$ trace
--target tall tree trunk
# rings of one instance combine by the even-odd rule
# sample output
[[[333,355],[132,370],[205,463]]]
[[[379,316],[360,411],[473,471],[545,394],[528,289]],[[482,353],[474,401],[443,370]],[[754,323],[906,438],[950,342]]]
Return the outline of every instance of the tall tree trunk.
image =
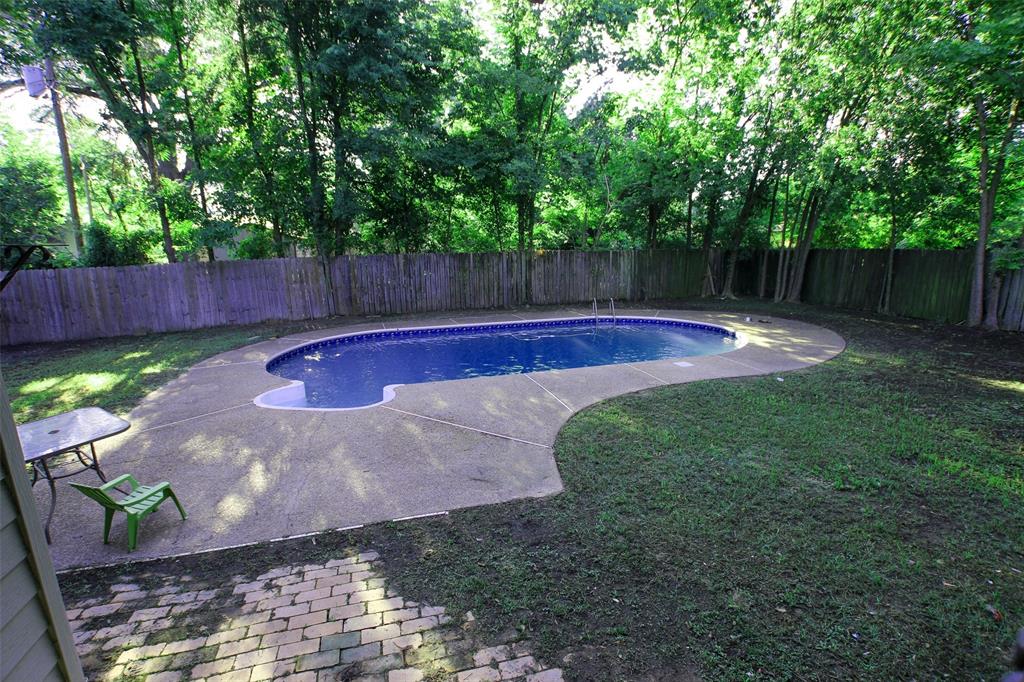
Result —
[[[271,201],[270,219],[276,256],[283,258],[285,253],[280,212],[276,199],[275,172],[266,161],[263,151],[263,142],[255,123],[255,87],[251,74],[246,30],[244,18],[244,4],[240,2],[236,17],[236,25],[239,36],[239,44],[245,84],[245,106],[246,128],[257,167],[263,179],[266,200]]]
[[[527,96],[520,82],[520,76],[524,71],[525,46],[520,32],[514,31],[510,46],[512,63],[515,76],[513,95],[513,116],[516,132],[516,141],[520,147],[530,148],[530,157],[535,163],[540,152],[536,141],[528,139],[527,133],[536,118],[537,126],[542,126],[546,103],[545,99],[536,110],[536,116],[532,115],[527,104]],[[536,188],[519,186],[516,190],[517,227],[520,267],[521,300],[528,304],[532,303],[532,279]],[[523,6],[517,6],[517,12],[528,12]]]
[[[1019,123],[1019,108],[1020,100],[1016,99],[1011,103],[1008,125],[1000,146],[992,160],[988,137],[988,116],[987,105],[983,95],[979,94],[975,97],[975,109],[978,120],[978,132],[980,148],[979,171],[979,226],[974,258],[974,267],[968,316],[968,324],[972,326],[983,325],[993,329],[998,327],[998,301],[990,301],[991,313],[986,313],[986,285],[990,280],[987,271],[987,246],[993,220],[996,196],[1000,185],[1008,151]]]
[[[58,139],[69,209],[69,215],[77,252],[82,255],[84,251],[84,243],[82,227],[75,189],[72,166],[62,107],[51,58],[47,57],[45,61],[45,75],[50,93],[52,107]]]
[[[891,222],[886,265],[885,274],[881,298],[879,306],[879,312],[883,314],[889,314],[890,310],[891,295],[893,278],[894,258],[897,230],[897,214],[895,192],[894,188],[890,188],[890,208]]]
[[[532,255],[535,250],[535,244],[536,206],[536,194],[532,193],[528,196],[527,205],[527,248],[531,255],[531,265],[532,263]]]
[[[326,259],[324,201],[324,187],[321,175],[321,161],[317,141],[318,118],[313,107],[308,106],[305,87],[305,65],[303,60],[299,20],[301,9],[293,3],[288,14],[286,25],[292,63],[296,81],[296,91],[307,150],[307,171],[310,183],[309,210],[310,224],[319,255]]]
[[[521,301],[528,304],[532,302],[532,281],[533,219],[535,197],[529,193],[523,193],[516,196],[516,208],[518,248],[520,271],[520,295]]]
[[[738,252],[751,217],[763,182],[759,179],[760,169],[765,148],[763,145],[757,152],[746,191],[744,195],[744,201],[736,220],[730,237],[729,252],[725,277],[722,292],[722,298],[735,298],[733,291],[736,264],[738,259]]]
[[[325,206],[325,188],[322,176],[322,163],[316,137],[320,127],[319,92],[313,98],[307,98],[306,87],[307,66],[303,59],[302,28],[299,23],[304,11],[317,12],[317,5],[297,0],[291,4],[286,21],[286,30],[296,82],[296,91],[307,149],[307,170],[310,182],[309,211],[310,225],[324,278],[328,291],[326,302],[331,316],[336,312],[335,290],[330,260],[331,250]],[[310,85],[314,81],[310,75]]]
[[[688,193],[687,206],[686,231],[686,250],[692,250],[692,219],[693,197],[693,191],[692,187]]]
[[[492,187],[491,190],[491,199],[493,218],[493,226],[499,252],[504,251],[504,232],[505,226],[504,217],[504,213],[502,209],[502,198],[500,193],[497,189]]]
[[[763,299],[766,295],[768,260],[771,248],[774,224],[774,220],[777,206],[777,197],[781,175],[775,177],[776,179],[772,195],[767,230],[767,241],[762,257],[758,290],[758,297]]]
[[[658,223],[660,215],[659,207],[653,203],[648,203],[647,208],[647,244],[649,249],[656,249],[658,244]]]
[[[990,282],[987,270],[987,247],[994,215],[995,201],[1006,159],[1007,151],[1016,133],[1020,100],[1016,97],[1011,101],[1008,124],[1000,147],[995,153],[995,160],[991,158],[989,135],[989,110],[984,94],[979,90],[974,97],[974,107],[977,120],[977,130],[980,150],[978,188],[979,192],[979,225],[974,257],[974,267],[967,321],[970,326],[984,325],[990,328],[997,327],[998,311],[986,316],[986,285]],[[966,12],[959,15],[963,30],[962,37],[967,42],[976,43],[977,39],[971,14]],[[989,303],[991,308],[999,306],[997,301]]]
[[[812,190],[812,199],[808,202],[806,222],[795,251],[791,277],[787,297],[788,302],[799,302],[801,298],[803,282],[809,253],[820,217],[823,201],[823,192]]]
[[[985,316],[982,325],[985,329],[996,330],[999,328],[999,301],[1001,293],[1003,278],[1002,274],[993,271],[989,268],[989,276],[987,298],[985,309]]]
[[[780,236],[780,242],[775,282],[775,287],[773,299],[776,303],[780,302],[784,297],[783,287],[786,256],[788,252],[787,245],[787,229],[791,229],[790,222],[790,186],[791,176],[787,175],[786,195],[784,201],[782,226]]]
[[[88,166],[86,161],[83,157],[80,161],[80,168],[82,175],[84,193],[85,191],[87,221],[91,224],[94,220],[92,197],[88,171]]]
[[[987,137],[987,113],[984,98],[979,94],[975,99],[975,106],[978,122],[980,149],[979,174],[979,227],[973,262],[974,270],[972,278],[968,317],[968,325],[979,326],[982,322],[984,310],[987,247],[991,221],[989,182],[989,153]]]
[[[164,250],[169,263],[177,263],[177,257],[171,234],[169,219],[158,173],[156,153],[152,129],[149,119],[147,82],[144,76],[137,39],[132,35],[129,44],[139,89],[139,98],[141,117],[141,123],[144,127],[142,138],[145,151],[143,155],[148,167],[148,172],[151,191],[154,196],[162,232]],[[134,0],[132,0],[130,12],[122,3],[121,8],[124,13],[132,17],[136,17]]]
[[[332,221],[333,253],[338,254],[344,253],[352,226],[352,214],[350,208],[353,201],[347,163],[349,147],[345,144],[344,124],[348,117],[348,106],[340,97],[335,97],[331,105],[332,129],[334,156],[334,188]]]
[[[773,166],[762,181],[759,177],[768,144],[767,140],[761,142],[756,151],[747,188],[744,197],[744,201],[734,226],[729,246],[730,252],[722,294],[722,298],[734,298],[733,285],[739,249],[751,218],[759,196],[765,183],[774,172]],[[770,100],[765,122],[762,128],[762,139],[766,138],[772,128],[773,105]]]
[[[806,187],[802,189],[793,213],[796,217],[795,222],[791,221],[787,242],[787,247],[784,252],[784,261],[782,265],[782,278],[781,285],[776,294],[775,301],[780,302],[787,298],[790,290],[792,279],[792,271],[796,248],[802,233],[807,217],[810,195],[813,189],[809,190]]]
[[[588,237],[591,231],[590,224],[590,216],[589,211],[590,203],[587,196],[584,199],[584,212],[582,230],[582,234],[572,239],[574,249],[581,249],[586,247]]]
[[[124,219],[123,211],[118,208],[118,203],[117,199],[110,188],[106,187],[106,193],[109,199],[111,206],[120,226],[124,232],[127,232],[127,226]]]
[[[775,290],[775,303],[783,301],[790,291],[790,269],[793,264],[793,247],[796,243],[804,224],[804,217],[807,213],[806,195],[808,187],[801,187],[797,203],[791,212],[790,227],[787,234],[783,236],[783,247],[781,256],[779,260],[779,282]]]
[[[183,54],[183,47],[177,20],[175,6],[175,0],[168,0],[168,6],[171,22],[172,37],[175,49],[183,100],[183,107],[189,134],[189,141],[194,163],[198,173],[197,187],[199,194],[202,213],[205,221],[210,219],[202,161],[202,152],[196,129],[195,119],[191,107],[191,99],[187,81],[188,73],[185,66]],[[213,247],[207,243],[206,250],[208,258],[211,262],[215,260]]]
[[[793,271],[796,253],[796,248],[803,233],[805,223],[807,219],[810,200],[815,190],[813,188],[804,196],[805,187],[798,202],[797,220],[790,230],[788,246],[785,252],[785,261],[782,276],[782,286],[776,297],[776,303],[787,299],[792,285]]]
[[[709,194],[706,220],[702,243],[702,260],[704,272],[703,296],[716,295],[716,287],[710,261],[711,253],[711,244],[718,227],[718,213],[720,197],[720,192],[716,189]]]
[[[786,297],[788,285],[788,271],[791,254],[791,249],[784,247],[780,249],[776,280],[777,284],[773,300],[776,303],[782,302]]]
[[[730,248],[726,260],[726,269],[721,296],[724,299],[735,299],[736,297],[733,291],[733,283],[738,257],[738,248]]]
[[[608,214],[612,211],[613,206],[611,197],[610,180],[608,174],[604,172],[603,177],[605,192],[605,202],[601,218],[596,227],[593,241],[593,245],[596,249],[600,242],[600,238],[603,228],[606,223]]]

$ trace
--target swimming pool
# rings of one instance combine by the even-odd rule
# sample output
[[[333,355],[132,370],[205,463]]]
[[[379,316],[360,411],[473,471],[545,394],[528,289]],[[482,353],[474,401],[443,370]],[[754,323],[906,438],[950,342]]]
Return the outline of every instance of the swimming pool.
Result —
[[[404,329],[349,334],[302,345],[277,355],[266,364],[267,372],[294,382],[290,386],[263,393],[255,402],[264,407],[292,409],[356,409],[386,402],[394,397],[394,387],[407,384],[679,358],[728,352],[739,346],[736,334],[727,328],[691,321],[635,317],[562,319]]]

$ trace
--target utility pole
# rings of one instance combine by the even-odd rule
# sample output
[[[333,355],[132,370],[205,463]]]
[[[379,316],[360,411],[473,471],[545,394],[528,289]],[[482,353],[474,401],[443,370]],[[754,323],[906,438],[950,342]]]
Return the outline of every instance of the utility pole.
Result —
[[[46,84],[49,90],[57,131],[69,207],[69,212],[76,246],[80,256],[84,251],[84,242],[74,183],[73,172],[63,114],[51,59],[47,57],[44,64]]]

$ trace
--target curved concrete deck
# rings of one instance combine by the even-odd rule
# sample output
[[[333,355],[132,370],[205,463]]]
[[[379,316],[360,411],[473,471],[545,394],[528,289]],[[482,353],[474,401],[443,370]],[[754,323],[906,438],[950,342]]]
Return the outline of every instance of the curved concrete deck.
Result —
[[[58,569],[186,553],[559,492],[562,485],[551,447],[563,423],[578,410],[609,397],[666,384],[790,371],[820,363],[842,352],[845,341],[829,330],[796,321],[736,314],[624,308],[621,313],[692,320],[726,325],[748,336],[747,345],[725,354],[688,358],[686,367],[669,360],[408,385],[390,403],[355,411],[270,410],[256,406],[252,400],[262,392],[290,383],[264,371],[267,358],[305,341],[361,330],[588,315],[584,309],[569,309],[530,312],[417,316],[365,322],[266,341],[209,358],[149,395],[128,417],[134,426],[124,435],[99,444],[101,463],[108,475],[130,472],[143,482],[170,480],[190,515],[183,523],[171,505],[143,521],[138,551],[127,555],[123,515],[114,523],[111,545],[102,545],[102,513],[95,504],[59,481],[52,550]],[[47,508],[49,489],[35,486],[41,511]]]

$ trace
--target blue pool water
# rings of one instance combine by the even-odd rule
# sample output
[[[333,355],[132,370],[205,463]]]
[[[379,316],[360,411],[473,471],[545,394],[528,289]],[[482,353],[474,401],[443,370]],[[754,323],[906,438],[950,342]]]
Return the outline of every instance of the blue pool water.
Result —
[[[374,332],[323,340],[292,349],[270,360],[266,370],[279,377],[304,382],[304,399],[279,406],[320,408],[355,408],[382,402],[388,385],[405,384],[677,358],[723,353],[735,348],[735,333],[719,327],[690,322],[641,318],[600,319],[578,319]]]

